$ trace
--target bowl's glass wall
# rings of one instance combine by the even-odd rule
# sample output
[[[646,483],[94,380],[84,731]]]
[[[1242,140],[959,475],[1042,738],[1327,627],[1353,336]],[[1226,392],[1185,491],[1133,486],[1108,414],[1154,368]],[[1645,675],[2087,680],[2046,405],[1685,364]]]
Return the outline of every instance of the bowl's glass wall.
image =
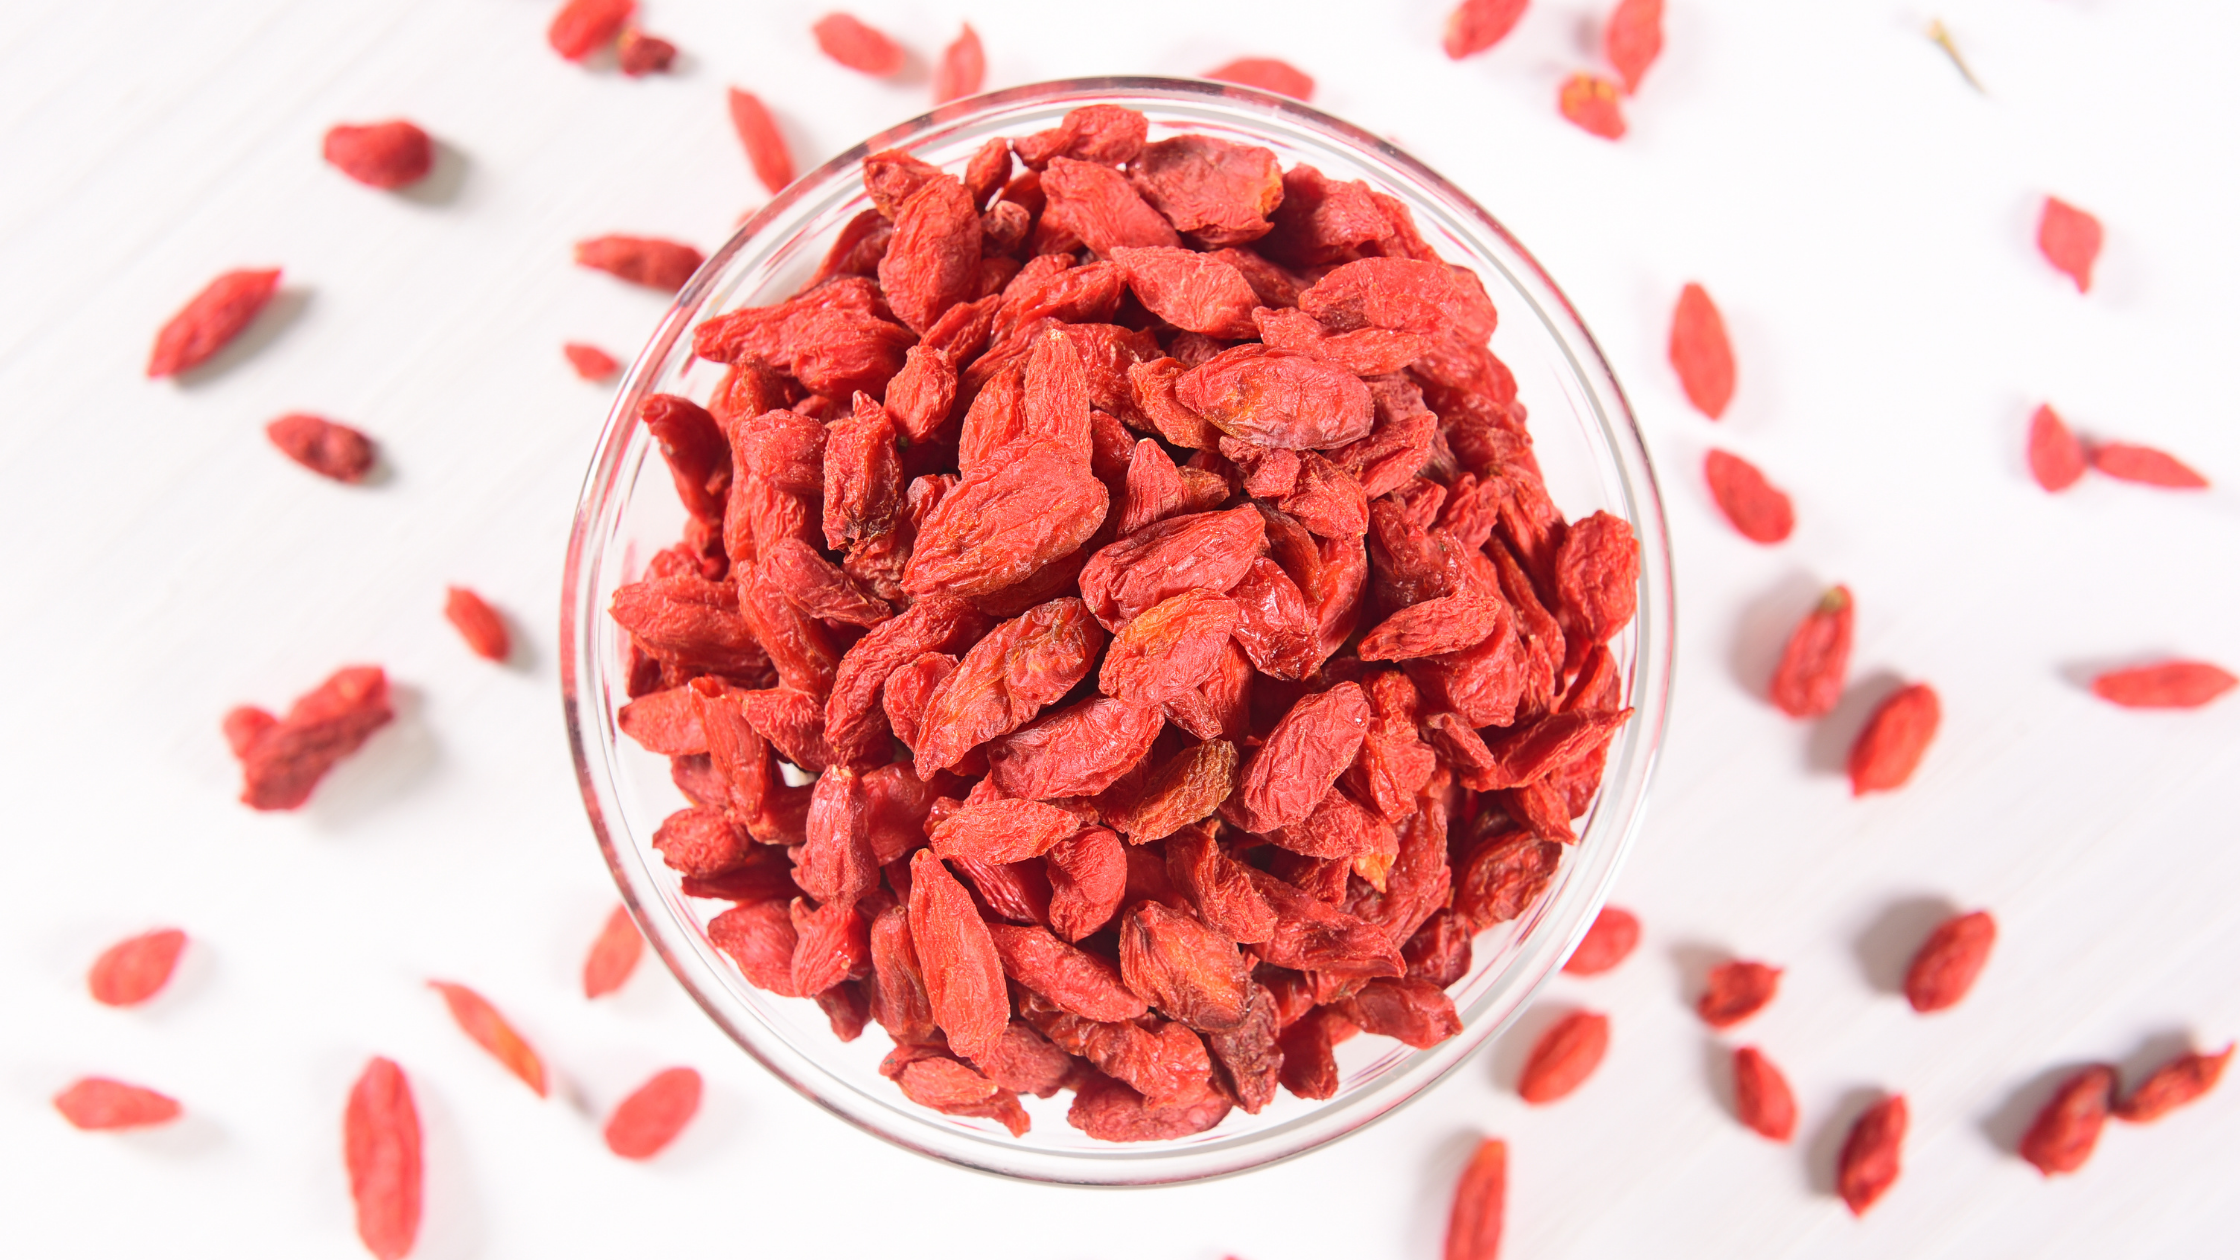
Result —
[[[1662,510],[1637,431],[1609,368],[1565,300],[1518,244],[1474,203],[1391,146],[1298,104],[1247,89],[1178,80],[1109,79],[1038,85],[956,103],[870,141],[795,184],[745,226],[687,287],[623,383],[583,492],[568,560],[563,616],[563,694],[587,809],[617,880],[655,948],[703,1006],[741,1045],[791,1084],[843,1118],[909,1148],[989,1172],[1084,1184],[1146,1184],[1224,1175],[1303,1151],[1369,1122],[1433,1083],[1515,1015],[1593,919],[1633,834],[1665,718],[1673,609]],[[1602,509],[1631,521],[1644,548],[1640,617],[1613,645],[1637,714],[1612,745],[1604,787],[1549,892],[1527,915],[1477,938],[1472,973],[1452,990],[1466,1030],[1442,1046],[1418,1052],[1381,1037],[1358,1037],[1338,1048],[1343,1083],[1333,1099],[1308,1103],[1285,1094],[1256,1117],[1234,1112],[1212,1131],[1186,1139],[1124,1146],[1094,1141],[1064,1123],[1068,1096],[1024,1100],[1035,1125],[1019,1140],[989,1121],[947,1117],[909,1103],[875,1068],[889,1045],[875,1025],[853,1044],[838,1043],[815,1004],[756,991],[706,941],[702,928],[726,904],[685,898],[649,843],[656,825],[683,802],[662,759],[619,737],[613,714],[623,698],[625,638],[604,611],[614,588],[639,576],[648,557],[677,539],[684,519],[665,468],[633,417],[646,394],[669,391],[705,401],[722,369],[690,358],[690,327],[715,312],[787,297],[813,271],[839,227],[868,203],[859,178],[864,154],[901,144],[923,159],[955,171],[988,136],[1014,136],[1054,125],[1067,110],[1092,100],[1122,103],[1149,115],[1154,137],[1192,131],[1257,143],[1340,179],[1365,179],[1410,203],[1423,234],[1446,259],[1476,268],[1502,317],[1491,346],[1515,372],[1552,497],[1571,519]]]

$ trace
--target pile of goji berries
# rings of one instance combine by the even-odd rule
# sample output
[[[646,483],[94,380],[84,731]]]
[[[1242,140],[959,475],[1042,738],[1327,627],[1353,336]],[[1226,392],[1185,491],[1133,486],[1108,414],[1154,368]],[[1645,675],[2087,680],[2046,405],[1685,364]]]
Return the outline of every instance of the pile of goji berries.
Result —
[[[957,173],[891,150],[865,159],[869,200],[806,288],[784,301],[715,316],[694,332],[696,354],[730,366],[707,405],[659,394],[641,412],[690,515],[686,536],[611,600],[631,643],[622,731],[667,757],[689,800],[653,837],[689,895],[733,901],[706,929],[754,986],[819,1002],[844,1040],[875,1020],[897,1044],[883,1070],[920,1104],[1027,1128],[1017,1094],[1075,1090],[1070,1123],[1113,1142],[1181,1137],[1290,1093],[1327,1099],[1339,1085],[1333,1047],[1360,1031],[1431,1047],[1461,1029],[1446,989],[1468,971],[1473,934],[1522,914],[1547,887],[1598,787],[1607,745],[1628,716],[1608,641],[1633,619],[1639,559],[1631,527],[1606,513],[1566,524],[1543,487],[1510,372],[1485,346],[1497,315],[1473,273],[1438,260],[1397,198],[1245,144],[1189,133],[1151,141],[1142,113],[1090,104],[1047,131],[988,143]]]

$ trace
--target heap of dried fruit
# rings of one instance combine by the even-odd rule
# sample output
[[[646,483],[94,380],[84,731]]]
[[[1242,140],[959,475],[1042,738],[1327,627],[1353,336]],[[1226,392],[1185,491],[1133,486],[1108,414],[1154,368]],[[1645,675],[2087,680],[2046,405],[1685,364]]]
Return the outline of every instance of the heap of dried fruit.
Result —
[[[1122,1142],[1189,1135],[1290,1092],[1324,1099],[1339,1086],[1333,1047],[1361,1031],[1430,1047],[1461,1028],[1446,988],[1467,973],[1473,934],[1523,914],[1546,889],[1597,790],[1608,745],[1627,717],[1611,641],[1634,617],[1639,557],[1630,526],[1604,513],[1568,524],[1548,499],[1509,371],[1486,347],[1497,316],[1476,275],[1438,260],[1399,199],[1248,145],[1197,134],[1152,140],[1140,112],[1092,104],[1037,134],[988,142],[958,174],[891,150],[865,159],[869,200],[801,293],[703,322],[693,349],[730,369],[705,405],[658,394],[642,410],[689,515],[685,537],[614,594],[611,612],[630,637],[622,731],[671,762],[688,799],[652,841],[692,895],[732,901],[707,932],[756,987],[818,1001],[843,1039],[876,1020],[897,1044],[883,1070],[922,1105],[1026,1128],[1017,1094],[1075,1090],[1070,1122],[1095,1137]]]

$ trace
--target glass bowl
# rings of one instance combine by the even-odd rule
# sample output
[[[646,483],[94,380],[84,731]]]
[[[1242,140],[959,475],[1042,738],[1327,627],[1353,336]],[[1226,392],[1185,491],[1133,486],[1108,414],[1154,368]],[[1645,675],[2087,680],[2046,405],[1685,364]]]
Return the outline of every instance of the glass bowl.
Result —
[[[685,287],[622,383],[582,489],[567,557],[562,616],[562,699],[588,819],[624,897],[655,950],[702,1007],[750,1055],[833,1115],[900,1146],[976,1170],[1036,1181],[1092,1185],[1159,1185],[1233,1174],[1311,1150],[1364,1126],[1426,1090],[1515,1017],[1595,918],[1635,833],[1666,718],[1674,617],[1670,560],[1661,504],[1642,440],[1611,370],[1564,295],[1494,217],[1438,175],[1379,138],[1286,98],[1232,85],[1154,78],[1096,78],[1025,86],[953,103],[867,140],[794,183],[743,225]],[[1383,1037],[1358,1036],[1337,1048],[1342,1082],[1332,1098],[1308,1102],[1283,1093],[1257,1116],[1235,1111],[1206,1133],[1137,1145],[1098,1142],[1065,1123],[1067,1096],[1022,1099],[1035,1123],[1017,1139],[992,1121],[944,1116],[910,1102],[876,1070],[889,1045],[875,1025],[853,1043],[838,1042],[815,1003],[757,991],[705,938],[705,923],[729,903],[687,899],[649,842],[661,819],[684,803],[664,761],[620,736],[614,714],[624,699],[626,637],[605,612],[612,592],[680,534],[684,516],[665,467],[635,417],[645,396],[661,391],[706,400],[723,368],[691,358],[691,328],[719,311],[783,299],[808,277],[843,224],[870,203],[859,176],[866,155],[897,146],[953,172],[990,136],[1014,137],[1055,125],[1068,110],[1092,102],[1118,103],[1148,114],[1154,137],[1191,131],[1263,145],[1289,164],[1306,160],[1336,179],[1362,179],[1403,199],[1440,255],[1477,270],[1502,317],[1490,344],[1516,375],[1550,493],[1569,519],[1603,509],[1630,522],[1642,546],[1638,618],[1612,645],[1635,716],[1613,741],[1601,790],[1547,894],[1523,916],[1477,937],[1472,971],[1451,989],[1464,1031],[1432,1049],[1416,1051]]]

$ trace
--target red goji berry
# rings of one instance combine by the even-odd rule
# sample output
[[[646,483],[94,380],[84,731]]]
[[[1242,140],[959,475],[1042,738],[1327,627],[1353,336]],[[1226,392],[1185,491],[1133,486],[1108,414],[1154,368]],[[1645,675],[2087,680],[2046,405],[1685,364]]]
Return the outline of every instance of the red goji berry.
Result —
[[[2105,443],[2092,446],[2089,455],[2093,468],[2105,475],[2129,482],[2173,489],[2202,489],[2210,484],[2206,478],[2171,455],[2154,448],[2126,443]]]
[[[1733,397],[1736,375],[1735,362],[1723,318],[1702,286],[1692,282],[1685,286],[1675,307],[1667,354],[1691,403],[1708,418],[1719,419]]]
[[[1707,977],[1705,991],[1699,996],[1696,1006],[1699,1016],[1712,1027],[1725,1028],[1750,1017],[1772,1000],[1777,990],[1781,969],[1751,961],[1736,960],[1714,967]]]
[[[1460,60],[1492,47],[1506,37],[1515,27],[1527,7],[1527,0],[1463,0],[1447,18],[1442,41],[1443,49],[1451,59]]]
[[[1202,77],[1256,88],[1302,101],[1311,101],[1315,86],[1315,79],[1286,62],[1273,58],[1247,57],[1233,60],[1206,72]]]
[[[571,366],[581,378],[591,381],[603,381],[612,376],[619,368],[619,364],[613,357],[597,347],[584,343],[570,343],[564,345],[563,352]]]
[[[322,150],[325,160],[356,181],[379,189],[392,190],[420,181],[430,172],[434,156],[433,142],[423,129],[405,119],[364,125],[339,124],[329,130],[323,139]]]
[[[1505,1213],[1507,1170],[1507,1146],[1501,1139],[1481,1139],[1456,1185],[1443,1251],[1444,1260],[1498,1260]]]
[[[631,77],[639,77],[651,73],[665,73],[670,70],[678,51],[672,42],[646,33],[634,27],[627,27],[621,32],[616,46],[618,64],[623,73]]]
[[[901,69],[905,60],[903,50],[884,33],[843,12],[826,14],[813,25],[812,32],[819,46],[826,55],[844,66],[875,77],[885,77]]]
[[[1793,1135],[1797,1114],[1794,1098],[1784,1075],[1754,1047],[1745,1046],[1736,1050],[1733,1061],[1734,1088],[1737,1114],[1745,1126],[1774,1141],[1787,1143]]]
[[[662,239],[611,235],[578,242],[574,248],[574,259],[578,265],[603,271],[629,282],[664,291],[674,291],[681,288],[701,266],[704,256],[692,246]]]
[[[411,1250],[420,1224],[423,1182],[421,1129],[409,1084],[402,1070],[393,1061],[378,1057],[371,1059],[352,1089],[344,1117],[344,1151],[360,1240],[378,1260],[400,1260]]]
[[[1563,1098],[1579,1087],[1600,1063],[1608,1046],[1609,1024],[1607,1016],[1583,1010],[1575,1011],[1548,1028],[1535,1043],[1518,1083],[1518,1095],[1528,1103],[1543,1104]]]
[[[2041,405],[2032,416],[2028,438],[2027,456],[2032,476],[2049,493],[2066,489],[2082,477],[2087,467],[2087,455],[2083,445],[2050,406]]]
[[[187,940],[184,931],[168,928],[155,930],[121,941],[104,951],[90,968],[87,980],[89,991],[95,1000],[109,1006],[133,1006],[152,998],[167,985]]]
[[[239,270],[222,274],[207,285],[163,326],[156,338],[145,372],[150,379],[186,373],[211,359],[248,326],[276,292],[281,272],[278,268],[266,270]]]
[[[921,963],[932,1013],[954,1051],[970,1060],[995,1046],[1010,1015],[1000,959],[988,928],[965,891],[931,850],[921,850],[912,858],[909,900],[911,938]]]
[[[933,75],[932,96],[935,104],[979,94],[985,74],[985,56],[980,39],[969,23],[965,23],[956,39],[945,48]]]
[[[2103,673],[2092,681],[2092,691],[2103,699],[2127,708],[2192,708],[2204,706],[2229,691],[2239,682],[2232,674],[2215,665],[2196,661],[2170,661]]]
[[[548,42],[564,59],[580,62],[613,42],[635,10],[635,0],[569,0],[554,17],[548,29]]]
[[[1620,908],[1605,906],[1564,965],[1564,972],[1579,975],[1598,975],[1613,969],[1625,960],[1637,945],[1641,930],[1638,917]]]
[[[1916,1011],[1924,1013],[1946,1009],[1960,1002],[1970,990],[1986,961],[1996,937],[1996,924],[1987,911],[1979,911],[1952,917],[1934,929],[1914,956],[1903,984],[1908,1001]]]
[[[1904,1095],[1888,1095],[1867,1109],[1853,1124],[1839,1153],[1837,1172],[1837,1190],[1854,1216],[1860,1216],[1884,1195],[1899,1175],[1901,1149],[1909,1123],[1909,1112]]]
[[[441,994],[455,1021],[464,1032],[542,1098],[547,1092],[543,1063],[537,1054],[499,1012],[477,993],[463,985],[440,981],[429,981],[430,986]]]
[[[243,767],[243,802],[259,810],[293,809],[304,803],[319,780],[341,758],[353,752],[394,715],[388,703],[386,677],[378,667],[359,666],[340,669],[317,688],[297,699],[283,718],[246,705],[229,713],[224,722],[226,737]]]
[[[2234,1046],[2230,1044],[2222,1051],[2212,1054],[2188,1052],[2160,1066],[2115,1105],[2113,1113],[2118,1119],[2134,1123],[2149,1123],[2178,1107],[2191,1103],[2215,1087],[2234,1054]]]
[[[2041,253],[2055,268],[2072,279],[2080,293],[2090,290],[2092,270],[2103,243],[2103,230],[2099,220],[2089,213],[2049,195],[2044,202],[2036,239]]]
[[[628,979],[642,955],[644,944],[643,938],[626,907],[618,906],[610,915],[585,960],[583,971],[583,987],[586,998],[594,999],[619,990]]]
[[[500,615],[470,589],[453,586],[447,588],[445,615],[476,654],[493,661],[504,662],[510,654],[510,637],[506,626]]]
[[[2018,1144],[2018,1153],[2046,1176],[2076,1172],[2088,1160],[2110,1113],[2116,1082],[2116,1070],[2106,1065],[2090,1065],[2065,1080],[2046,1103]]]
[[[1937,694],[1929,685],[1916,683],[1900,690],[1885,700],[1858,735],[1850,752],[1848,765],[1854,797],[1872,791],[1889,791],[1903,785],[1913,774],[1935,734],[1940,721],[1941,707]]]
[[[181,1112],[181,1106],[170,1097],[153,1090],[102,1077],[86,1077],[78,1080],[53,1098],[53,1104],[69,1123],[79,1129],[89,1131],[120,1130],[160,1125],[175,1119]]]
[[[1736,456],[1714,449],[1706,455],[1705,473],[1716,504],[1739,533],[1757,543],[1772,544],[1785,540],[1794,529],[1794,512],[1789,496],[1769,483],[1759,469]]]
[[[604,1138],[609,1149],[620,1157],[635,1160],[650,1159],[671,1143],[696,1114],[704,1091],[701,1075],[690,1067],[676,1067],[660,1071],[622,1101],[611,1114],[604,1128]]]
[[[291,413],[268,423],[265,431],[272,444],[299,464],[321,475],[349,484],[360,483],[372,469],[376,457],[373,441],[360,431],[311,414]]]
[[[771,114],[755,95],[731,87],[728,91],[729,115],[757,178],[769,192],[776,193],[791,183],[794,176],[793,164],[788,147]]]
[[[1614,141],[1623,137],[1627,129],[1620,104],[1619,86],[1606,78],[1586,72],[1575,72],[1559,88],[1559,111],[1566,120],[1595,136]]]
[[[1646,71],[1663,49],[1663,0],[1621,0],[1610,16],[1604,31],[1604,54],[1616,70],[1627,94],[1634,93]]]
[[[1831,712],[1841,697],[1852,643],[1854,605],[1849,590],[1841,585],[1828,589],[1812,612],[1791,633],[1768,689],[1775,706],[1792,717],[1817,717]]]

